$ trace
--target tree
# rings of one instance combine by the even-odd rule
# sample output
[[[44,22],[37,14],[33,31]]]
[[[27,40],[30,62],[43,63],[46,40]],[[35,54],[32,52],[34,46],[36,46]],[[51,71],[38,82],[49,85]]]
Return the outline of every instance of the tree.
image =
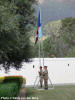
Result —
[[[61,20],[54,22],[52,22],[47,25],[45,29],[46,29],[46,34],[47,32],[46,36],[47,34],[47,39],[44,40],[44,48],[45,52],[44,50],[45,54],[45,57],[75,57],[75,51],[74,53],[75,47],[75,18],[66,18],[64,19],[60,21]]]
[[[0,0],[0,64],[2,64],[5,69],[6,70],[11,69],[9,68],[14,67],[17,69],[23,67],[21,66],[23,61],[29,61],[29,59],[31,56],[31,52],[30,35],[30,30],[32,29],[32,25],[36,24],[35,23],[34,10],[35,12],[34,8],[35,0]],[[10,66],[11,64],[11,67]]]

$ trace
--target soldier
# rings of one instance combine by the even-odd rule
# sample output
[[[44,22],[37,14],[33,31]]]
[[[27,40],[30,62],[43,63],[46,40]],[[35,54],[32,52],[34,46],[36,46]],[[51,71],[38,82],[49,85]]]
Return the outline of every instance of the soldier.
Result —
[[[48,73],[47,66],[44,66],[43,79],[44,77],[44,88],[47,89],[48,89]]]
[[[42,66],[40,66],[39,76],[40,78],[40,87],[42,87],[43,79],[43,75]]]

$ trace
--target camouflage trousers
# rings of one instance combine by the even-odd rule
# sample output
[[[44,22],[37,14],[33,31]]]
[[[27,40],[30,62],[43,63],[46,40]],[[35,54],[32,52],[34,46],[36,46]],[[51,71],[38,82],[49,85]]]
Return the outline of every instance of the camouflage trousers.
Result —
[[[48,79],[44,79],[44,88],[47,89],[48,89]]]
[[[42,87],[43,83],[43,78],[40,78],[40,87]]]

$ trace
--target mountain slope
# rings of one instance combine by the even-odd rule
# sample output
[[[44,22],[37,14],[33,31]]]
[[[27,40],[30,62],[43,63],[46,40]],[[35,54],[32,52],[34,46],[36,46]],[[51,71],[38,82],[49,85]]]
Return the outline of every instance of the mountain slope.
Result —
[[[53,22],[48,23],[44,28],[45,32],[44,34],[48,36],[48,37],[45,41],[44,39],[44,44],[45,56],[49,57],[53,56],[54,57],[75,57],[75,18],[67,18],[63,20],[60,20]]]

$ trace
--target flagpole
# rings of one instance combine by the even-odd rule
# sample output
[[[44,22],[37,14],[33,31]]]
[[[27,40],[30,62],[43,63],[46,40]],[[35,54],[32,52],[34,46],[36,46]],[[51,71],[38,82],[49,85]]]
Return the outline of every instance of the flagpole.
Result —
[[[42,37],[40,38],[39,39],[39,62],[41,67],[41,57],[40,59],[41,54],[41,50],[42,50],[42,54],[43,62],[42,60],[43,64],[43,68],[44,66],[44,53],[43,42],[43,34],[42,32]],[[40,5],[40,1],[38,2],[40,14],[40,21],[41,19],[41,10]]]
[[[39,40],[39,66],[41,66],[41,48],[40,37]],[[38,1],[39,10],[38,8],[39,12],[40,10],[40,1]]]
[[[44,66],[44,53],[43,42],[43,32],[42,32],[41,43],[42,55],[43,60],[42,58],[43,61],[43,68]],[[41,19],[41,9],[39,7],[40,11],[40,21]],[[42,30],[42,28],[40,29]],[[41,20],[41,22],[42,22],[42,21]]]
[[[39,66],[41,66],[41,62],[40,53],[40,47],[41,49],[40,45],[41,47],[40,40],[39,38]]]
[[[43,36],[42,38],[42,50],[43,62],[43,68],[44,66],[44,52],[43,41]]]

